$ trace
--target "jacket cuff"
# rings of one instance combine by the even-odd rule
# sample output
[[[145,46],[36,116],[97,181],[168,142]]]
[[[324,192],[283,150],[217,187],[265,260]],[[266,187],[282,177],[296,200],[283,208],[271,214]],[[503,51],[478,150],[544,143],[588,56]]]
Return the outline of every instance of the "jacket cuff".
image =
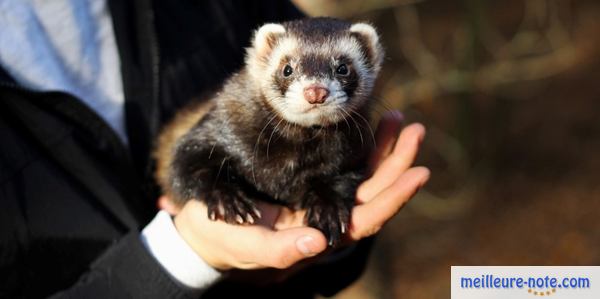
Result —
[[[180,235],[175,226],[169,214],[164,211],[160,211],[152,221],[145,227],[140,235],[142,242],[151,254],[167,272],[178,282],[190,288],[205,289],[216,282],[223,275],[202,260]]]

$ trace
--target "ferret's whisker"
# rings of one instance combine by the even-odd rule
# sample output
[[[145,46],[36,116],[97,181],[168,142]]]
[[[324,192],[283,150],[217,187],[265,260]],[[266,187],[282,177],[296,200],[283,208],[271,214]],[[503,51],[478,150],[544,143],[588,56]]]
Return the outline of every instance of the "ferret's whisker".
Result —
[[[380,97],[372,97],[376,100],[374,102],[382,106],[386,109],[392,111],[390,110],[395,110],[391,107],[394,105],[392,105],[385,100],[384,98]]]
[[[335,126],[335,133],[337,134],[338,129],[339,121],[336,121]],[[338,116],[339,114],[337,110],[336,110],[333,111],[336,113],[336,117],[340,117]],[[343,119],[343,114],[342,117]]]
[[[376,104],[372,107],[381,109],[383,111],[382,114],[388,111],[392,111],[397,110],[397,108],[393,108],[393,105],[391,105],[382,98],[378,97],[374,97],[373,99],[374,99],[373,103]]]
[[[230,173],[230,163],[228,159],[227,164],[227,180],[229,184],[231,176]]]
[[[210,160],[212,156],[214,150],[217,144],[217,142],[214,142],[214,143],[209,154],[208,159]]]
[[[229,158],[230,157],[224,157],[222,161],[218,171],[215,179],[213,183],[213,189],[214,189],[218,180],[220,176],[221,171],[225,163]]]
[[[341,113],[342,117],[346,124],[349,132],[350,130],[351,132],[351,128],[349,123],[346,117],[343,113]],[[339,111],[343,111],[343,108],[340,106],[339,106],[335,108],[339,109],[337,110]]]
[[[255,166],[254,168],[255,161],[257,157],[258,151],[258,144],[259,146],[260,139],[264,131],[272,121],[276,118],[277,114],[274,114],[265,125],[260,132],[255,143],[254,149],[251,161],[251,171],[254,182],[256,185]]]
[[[271,141],[272,138],[274,134],[277,130],[278,127],[284,119],[282,118],[275,126],[275,127],[272,131],[268,140],[266,154],[267,161],[269,158],[269,149]]]
[[[344,108],[340,107],[341,111],[342,111],[352,120],[356,127],[357,131],[358,131],[361,142],[361,146],[365,147],[364,146],[364,139],[359,125],[357,122]]]
[[[370,133],[372,138],[374,148],[375,147],[377,147],[376,140],[372,128],[367,120],[359,113],[355,111],[351,110],[350,111],[350,112],[356,115],[362,119],[366,125],[369,130]]]

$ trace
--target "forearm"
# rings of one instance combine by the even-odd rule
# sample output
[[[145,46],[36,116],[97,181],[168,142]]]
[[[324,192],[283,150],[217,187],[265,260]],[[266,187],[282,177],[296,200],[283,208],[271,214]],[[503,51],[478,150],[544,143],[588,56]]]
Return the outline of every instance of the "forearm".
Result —
[[[155,218],[141,233],[130,233],[108,249],[105,253],[92,264],[90,270],[80,277],[79,281],[68,289],[54,295],[53,298],[65,298],[69,297],[80,298],[197,298],[203,291],[214,283],[220,278],[221,274],[202,261],[179,236],[168,214],[160,212]]]
[[[194,297],[195,291],[177,284],[150,254],[143,245],[137,233],[131,233],[112,246],[93,264],[88,272],[81,276],[79,280],[71,287],[52,296],[52,298],[190,298]]]

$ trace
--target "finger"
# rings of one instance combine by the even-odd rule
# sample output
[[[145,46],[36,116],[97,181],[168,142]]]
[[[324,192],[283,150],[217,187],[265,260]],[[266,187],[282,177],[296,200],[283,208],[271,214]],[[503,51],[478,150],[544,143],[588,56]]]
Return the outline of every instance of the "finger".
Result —
[[[272,227],[276,230],[282,230],[286,229],[291,228],[306,226],[305,221],[306,209],[299,210],[295,210],[285,207],[280,207],[280,212],[278,216],[277,220]]]
[[[206,206],[200,201],[188,201],[180,214],[175,217],[175,226],[184,239],[205,261],[215,268],[225,270],[233,268],[248,269],[253,269],[269,267],[286,268],[301,260],[315,255],[326,249],[327,245],[325,237],[321,232],[313,228],[305,227],[298,227],[276,231],[269,227],[261,225],[233,225],[220,221],[211,221],[206,216]]]
[[[374,234],[379,231],[382,226],[397,213],[408,200],[415,194],[418,189],[426,183],[430,176],[430,171],[424,167],[415,167],[409,169],[405,172],[392,184],[369,202],[364,204],[355,206],[352,212],[351,225],[349,233],[350,237],[355,240],[359,240],[363,238]]]
[[[289,267],[304,259],[314,256],[324,251],[327,247],[327,241],[324,235],[316,229],[307,227],[301,227],[297,228],[293,228],[277,231],[264,231],[260,238],[244,238],[246,248],[252,248],[254,255],[251,259],[258,264],[263,266],[284,269]]]
[[[281,207],[262,201],[258,201],[256,204],[258,209],[260,212],[260,218],[256,220],[256,224],[261,225],[268,227],[274,227],[275,223],[276,223],[277,219],[281,218],[280,215],[281,211]]]
[[[262,216],[254,224],[265,226],[276,230],[280,230],[297,227],[305,226],[304,221],[306,210],[294,210],[284,206],[269,203],[261,201],[258,201],[257,206]]]
[[[371,177],[358,187],[357,194],[357,202],[362,203],[370,201],[376,195],[384,189],[391,185],[400,175],[413,164],[419,149],[420,144],[424,137],[425,133],[425,129],[423,125],[416,123],[408,126],[402,130],[394,148],[392,153],[382,162]]]
[[[377,146],[371,155],[369,161],[369,168],[371,172],[377,168],[384,158],[388,156],[391,151],[404,117],[399,111],[393,110],[395,111],[390,111],[384,114],[378,125],[376,132],[376,142]]]

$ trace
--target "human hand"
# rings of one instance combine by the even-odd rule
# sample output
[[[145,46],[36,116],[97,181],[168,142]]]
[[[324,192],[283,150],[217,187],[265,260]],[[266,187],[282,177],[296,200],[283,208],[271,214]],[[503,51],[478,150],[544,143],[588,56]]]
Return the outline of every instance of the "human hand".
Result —
[[[234,225],[221,221],[211,221],[207,216],[207,208],[202,202],[195,200],[189,200],[175,217],[174,222],[177,229],[182,237],[203,260],[213,267],[220,270],[238,269],[287,268],[301,260],[315,255],[325,250],[327,245],[324,235],[316,229],[309,227],[303,226],[303,214],[281,206],[264,203],[257,203],[262,216],[252,225]]]
[[[376,133],[377,147],[370,157],[369,165],[372,175],[360,185],[357,191],[355,207],[353,208],[348,238],[355,241],[373,235],[379,231],[385,223],[393,217],[414,195],[429,179],[430,175],[429,169],[425,167],[411,167],[415,160],[421,143],[425,136],[425,127],[417,122],[402,129],[397,139],[395,138],[402,124],[403,118],[402,114],[396,110],[385,114],[379,124]]]
[[[316,255],[327,249],[327,242],[322,233],[316,229],[304,226],[304,211],[293,211],[284,207],[260,203],[262,218],[253,225],[232,225],[219,221],[212,221],[208,219],[205,205],[198,201],[190,200],[180,209],[170,205],[168,199],[162,198],[160,206],[175,215],[175,225],[186,242],[210,265],[217,269],[224,270],[233,269],[288,268],[302,260]],[[348,241],[355,241],[374,234],[392,217],[397,213],[400,209],[429,178],[429,169],[422,167],[411,168],[425,133],[424,127],[419,124],[413,124],[403,129],[397,141],[395,136],[401,125],[401,113],[387,113],[380,123],[377,132],[378,147],[371,156],[370,165],[373,175],[358,187],[356,205],[353,210],[348,235]]]

